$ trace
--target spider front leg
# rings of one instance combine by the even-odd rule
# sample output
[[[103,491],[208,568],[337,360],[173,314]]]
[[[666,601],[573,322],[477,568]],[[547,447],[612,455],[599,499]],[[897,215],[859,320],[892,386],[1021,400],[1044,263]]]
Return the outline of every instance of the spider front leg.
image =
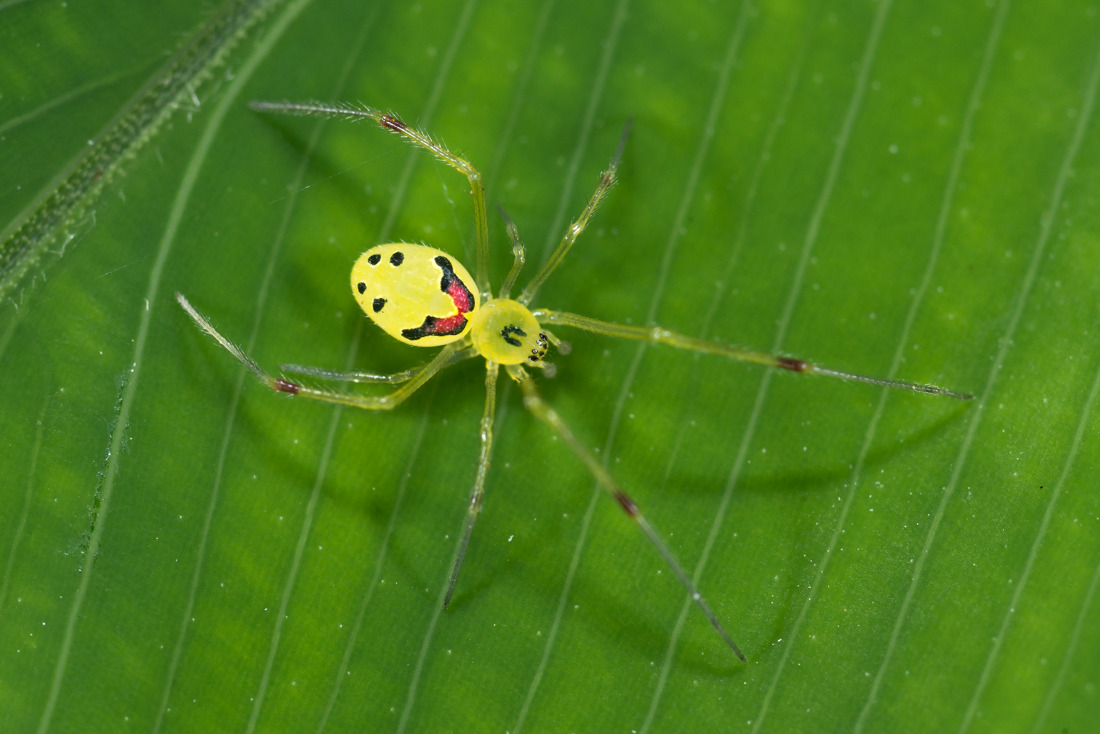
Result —
[[[571,223],[559,244],[550,257],[516,300],[525,306],[529,304],[541,286],[554,270],[558,267],[587,226],[589,221],[614,185],[617,178],[617,170],[633,120],[628,119],[617,149],[607,169],[602,173],[600,182],[579,217]]]
[[[509,299],[512,288],[525,262],[525,248],[519,236],[517,227],[503,207],[498,206],[498,211],[505,224],[506,230],[513,251],[513,263],[502,284],[498,295],[499,299]]]
[[[274,391],[330,403],[370,410],[390,410],[400,404],[442,369],[473,353],[468,353],[469,343],[462,340],[447,345],[428,363],[420,368],[398,388],[387,394],[373,396],[316,388],[299,384],[280,377],[276,377],[265,371],[242,349],[224,336],[203,316],[198,312],[182,294],[176,292],[176,299],[197,325],[214,339],[262,382]]]
[[[524,396],[524,405],[539,419],[548,425],[555,433],[586,466],[601,487],[642,531],[646,538],[662,557],[693,600],[723,640],[742,662],[747,660],[734,642],[697,588],[694,582],[673,554],[671,550],[645,518],[638,507],[591,452],[580,442],[557,412],[542,399],[528,373],[520,365],[508,365],[507,369],[510,376],[519,383]]]
[[[408,125],[395,115],[364,105],[329,104],[316,102],[302,103],[253,101],[249,104],[252,109],[259,111],[305,116],[333,117],[354,120],[371,119],[385,129],[400,135],[409,142],[428,151],[463,175],[468,179],[473,199],[475,222],[477,260],[475,278],[483,299],[489,297],[488,258],[489,237],[484,185],[479,171],[465,159],[457,155],[423,131]]]

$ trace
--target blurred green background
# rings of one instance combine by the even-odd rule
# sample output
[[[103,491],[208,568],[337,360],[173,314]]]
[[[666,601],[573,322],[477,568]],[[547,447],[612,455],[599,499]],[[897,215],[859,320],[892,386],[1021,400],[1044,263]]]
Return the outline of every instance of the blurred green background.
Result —
[[[1096,493],[1100,208],[1100,5],[1094,2],[575,2],[298,2],[277,3],[246,32],[216,35],[207,61],[155,110],[166,122],[121,134],[127,144],[52,228],[24,277],[2,276],[0,312],[0,706],[7,731],[1085,731],[1096,723],[1100,669],[1100,496]],[[342,410],[267,393],[192,324],[172,299],[178,289],[261,362],[398,371],[429,358],[384,336],[355,309],[346,273],[361,250],[385,240],[428,241],[472,265],[472,219],[465,179],[372,125],[253,114],[251,99],[366,101],[427,129],[483,170],[490,204],[505,206],[527,242],[531,275],[592,191],[630,116],[635,120],[615,190],[537,304],[798,356],[841,369],[940,384],[978,395],[971,404],[788,374],[579,334],[542,391],[629,491],[687,568],[750,660],[740,664],[692,607],[658,556],[573,458],[505,386],[486,503],[450,610],[437,609],[474,472],[484,369],[474,360],[451,369],[391,415]],[[15,256],[26,223],[189,41],[217,19],[218,8],[179,1],[144,4],[0,3],[0,256]],[[491,212],[494,283],[511,263],[500,218]]]

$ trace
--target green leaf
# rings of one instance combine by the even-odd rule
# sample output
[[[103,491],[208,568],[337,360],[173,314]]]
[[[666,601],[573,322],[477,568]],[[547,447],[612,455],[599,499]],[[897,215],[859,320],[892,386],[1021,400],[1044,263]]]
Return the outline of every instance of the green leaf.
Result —
[[[730,3],[306,3],[283,3],[224,54],[223,64],[89,198],[0,305],[0,370],[8,387],[0,417],[0,705],[10,731],[518,731],[1088,730],[1097,714],[1100,551],[1097,437],[1100,161],[1100,13],[1094,3]],[[475,473],[484,371],[476,359],[449,369],[392,414],[364,413],[270,394],[194,326],[172,298],[180,290],[224,333],[273,370],[280,362],[397,372],[431,357],[386,337],[354,308],[346,273],[359,252],[384,240],[426,241],[473,265],[473,225],[465,179],[375,126],[253,113],[251,99],[365,101],[424,128],[482,169],[490,204],[504,206],[527,243],[529,278],[579,211],[633,117],[618,185],[536,305],[779,352],[845,370],[943,385],[977,395],[973,403],[872,388],[559,330],[574,346],[539,390],[620,481],[686,567],[749,660],[742,664],[726,649],[642,535],[504,384],[485,503],[450,609],[437,607]],[[9,234],[64,181],[94,139],[217,13],[173,0],[154,13],[132,4],[4,5],[11,40],[0,45],[0,230]],[[491,213],[494,284],[511,264],[502,222]]]

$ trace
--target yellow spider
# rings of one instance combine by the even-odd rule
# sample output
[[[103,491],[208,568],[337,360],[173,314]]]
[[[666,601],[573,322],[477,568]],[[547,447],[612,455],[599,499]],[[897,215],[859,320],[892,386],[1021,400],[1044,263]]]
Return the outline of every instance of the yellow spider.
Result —
[[[609,166],[579,217],[571,223],[556,249],[519,296],[512,300],[510,293],[526,257],[514,223],[504,217],[515,260],[496,297],[488,281],[489,234],[484,189],[478,170],[423,132],[409,126],[393,115],[369,107],[313,103],[256,102],[251,105],[257,111],[363,120],[369,119],[425,149],[467,177],[473,197],[477,250],[476,278],[446,252],[429,246],[404,243],[380,244],[362,253],[351,270],[352,293],[363,311],[390,336],[416,347],[443,347],[428,364],[389,376],[360,372],[345,373],[288,365],[283,370],[326,380],[399,384],[393,391],[378,396],[312,387],[269,374],[236,345],[227,339],[178,292],[176,298],[192,319],[267,386],[281,393],[370,410],[394,409],[445,367],[478,355],[486,360],[486,398],[480,426],[481,447],[468,507],[443,605],[448,606],[482,502],[492,446],[498,373],[501,366],[521,388],[525,406],[569,447],[657,550],[724,641],[741,660],[745,658],[674,555],[629,496],[561,418],[540,396],[527,368],[553,370],[544,358],[550,346],[566,346],[542,325],[562,325],[612,337],[664,344],[674,347],[799,372],[967,400],[973,396],[929,385],[859,375],[822,367],[806,361],[715,343],[679,334],[657,326],[639,327],[607,322],[575,314],[529,307],[539,288],[560,265],[615,182],[617,168],[629,130],[629,123]]]

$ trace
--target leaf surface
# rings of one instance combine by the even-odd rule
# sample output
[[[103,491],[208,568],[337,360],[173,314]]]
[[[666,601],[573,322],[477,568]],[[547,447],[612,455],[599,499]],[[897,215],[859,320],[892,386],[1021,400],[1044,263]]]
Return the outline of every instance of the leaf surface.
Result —
[[[604,731],[1087,730],[1097,716],[1100,547],[1097,432],[1100,179],[1096,98],[1100,82],[1100,16],[1094,3],[849,2],[740,4],[431,2],[278,5],[207,78],[121,167],[0,305],[0,363],[8,388],[0,418],[0,704],[13,731]],[[392,414],[338,409],[268,393],[186,318],[172,297],[177,290],[259,361],[398,372],[431,357],[387,337],[362,317],[346,289],[349,264],[369,245],[424,240],[473,266],[473,224],[465,179],[372,125],[254,114],[252,99],[365,101],[423,128],[481,168],[489,197],[519,224],[531,277],[583,205],[632,117],[619,183],[562,267],[540,291],[537,305],[783,353],[847,371],[934,383],[977,395],[970,404],[767,370],[679,351],[577,334],[540,391],[605,462],[681,559],[750,661],[739,663],[689,602],[657,554],[559,441],[524,410],[515,386],[503,386],[487,497],[450,610],[437,608],[475,472],[484,369],[475,359],[449,369]],[[16,43],[0,43],[0,225],[7,232],[61,183],[88,146],[212,13],[174,0],[159,11],[14,2],[0,9]],[[511,264],[501,219],[490,212],[494,284]]]

